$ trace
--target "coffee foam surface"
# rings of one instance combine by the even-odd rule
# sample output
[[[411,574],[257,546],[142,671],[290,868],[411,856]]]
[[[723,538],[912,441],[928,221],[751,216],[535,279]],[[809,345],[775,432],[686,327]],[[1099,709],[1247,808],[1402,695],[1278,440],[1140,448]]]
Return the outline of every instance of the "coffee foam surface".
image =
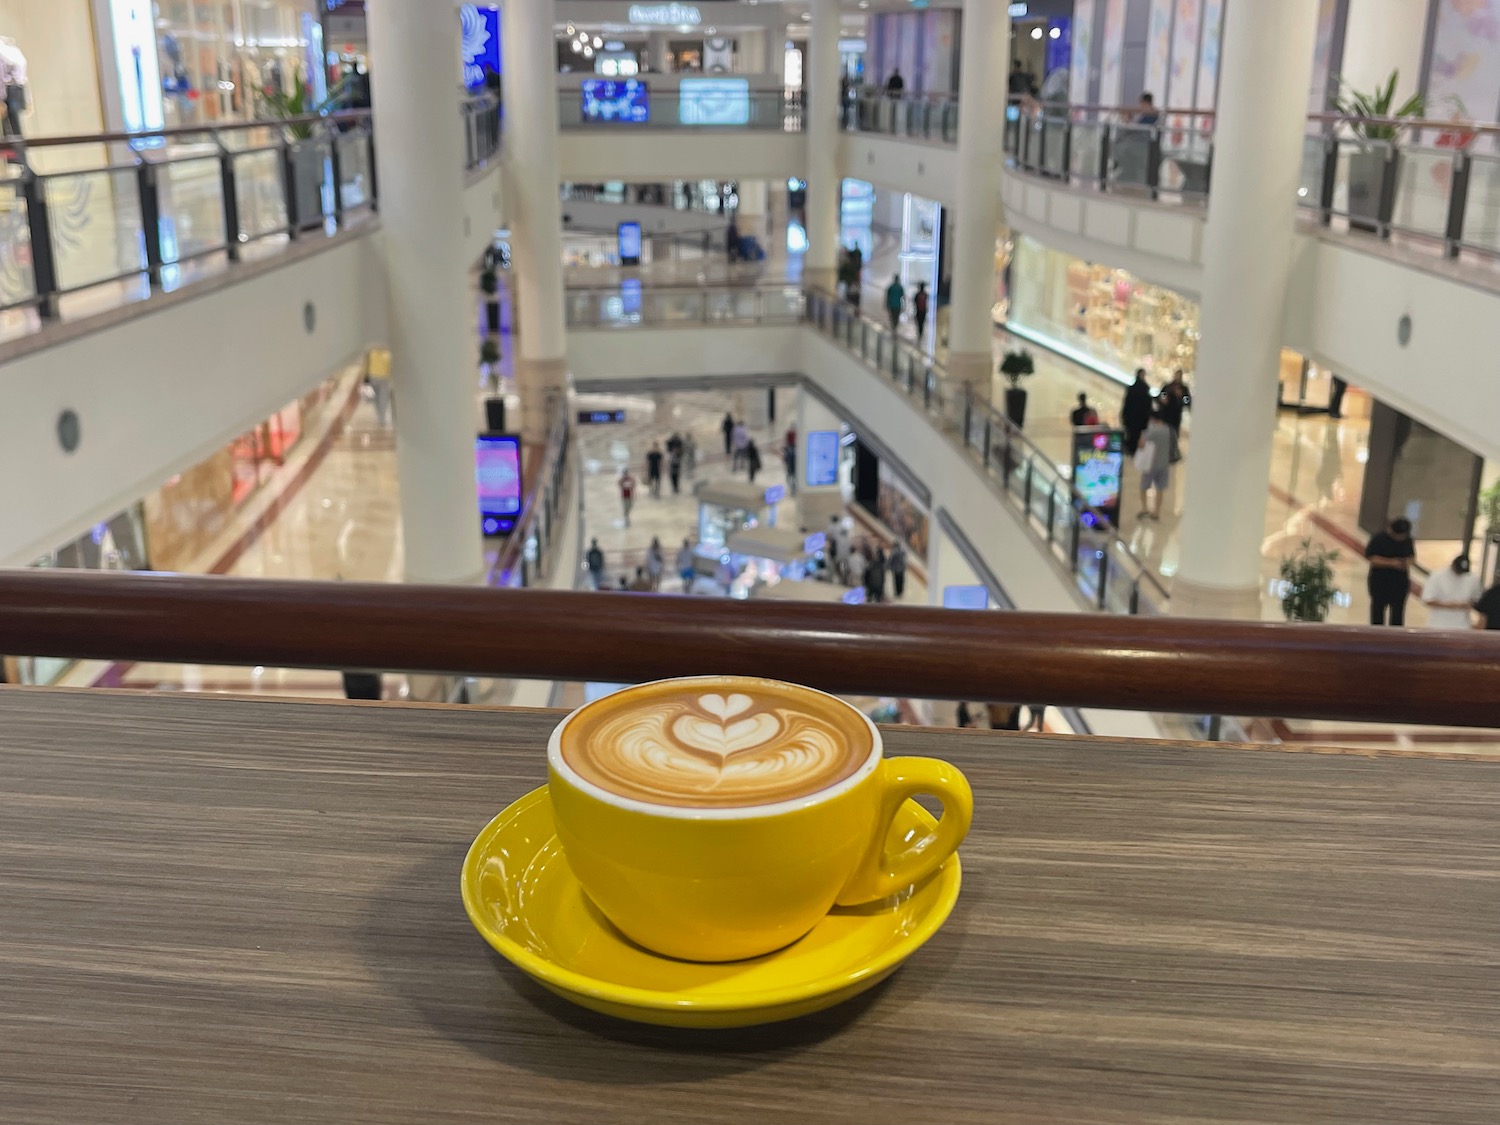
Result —
[[[572,717],[559,738],[562,758],[580,777],[615,795],[648,803],[690,808],[725,808],[764,805],[815,794],[852,776],[869,757],[874,745],[870,730],[857,712],[838,701],[791,685],[726,677],[643,686],[594,702]]]

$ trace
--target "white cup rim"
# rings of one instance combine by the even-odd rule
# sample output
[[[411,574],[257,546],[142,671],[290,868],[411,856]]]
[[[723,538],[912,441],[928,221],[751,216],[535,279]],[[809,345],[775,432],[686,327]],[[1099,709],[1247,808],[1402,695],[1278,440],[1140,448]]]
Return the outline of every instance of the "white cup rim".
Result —
[[[570,786],[599,801],[630,812],[667,819],[694,821],[737,821],[778,817],[828,802],[856,787],[873,773],[883,758],[883,744],[879,730],[869,717],[843,699],[820,690],[766,677],[726,675],[666,678],[632,685],[624,691],[649,688],[665,684],[721,684],[725,681],[758,683],[818,695],[857,715],[871,734],[871,749],[865,761],[848,777],[830,786],[802,796],[769,804],[718,808],[687,807],[653,803],[616,794],[584,778],[566,762],[561,751],[562,730],[588,707],[601,703],[603,699],[583,704],[561,720],[548,737],[548,766]]]

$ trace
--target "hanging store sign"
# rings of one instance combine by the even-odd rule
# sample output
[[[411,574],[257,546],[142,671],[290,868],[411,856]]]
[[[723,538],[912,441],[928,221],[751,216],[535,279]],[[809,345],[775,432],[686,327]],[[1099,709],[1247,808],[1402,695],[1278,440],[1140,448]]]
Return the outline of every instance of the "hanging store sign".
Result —
[[[676,3],[665,4],[632,4],[628,11],[628,22],[633,25],[658,26],[669,26],[680,25],[697,26],[702,24],[701,10],[695,6]]]

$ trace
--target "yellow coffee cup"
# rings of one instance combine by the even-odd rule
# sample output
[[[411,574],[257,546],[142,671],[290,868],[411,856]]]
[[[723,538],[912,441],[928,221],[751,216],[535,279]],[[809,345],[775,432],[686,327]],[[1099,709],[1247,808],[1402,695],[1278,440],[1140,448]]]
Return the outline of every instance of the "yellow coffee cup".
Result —
[[[850,906],[879,901],[930,876],[960,846],[972,819],[972,793],[964,776],[948,763],[926,758],[883,759],[881,734],[865,716],[836,697],[795,685],[744,677],[702,677],[637,686],[584,706],[562,721],[549,739],[549,791],[558,837],[573,873],[597,908],[627,937],[655,953],[692,961],[730,961],[762,955],[786,946],[806,934],[836,904]],[[743,743],[767,732],[753,728],[756,703],[735,711],[742,700],[777,700],[767,713],[795,715],[799,707],[835,719],[862,755],[852,773],[826,788],[786,800],[724,807],[688,807],[640,799],[600,785],[572,766],[562,751],[571,730],[659,729],[664,721],[653,714],[665,693],[696,693],[730,738]],[[905,800],[923,793],[940,800],[945,812],[934,833],[891,852],[886,846],[892,820]],[[591,708],[607,707],[614,726],[600,726]],[[705,724],[700,713],[676,721]]]

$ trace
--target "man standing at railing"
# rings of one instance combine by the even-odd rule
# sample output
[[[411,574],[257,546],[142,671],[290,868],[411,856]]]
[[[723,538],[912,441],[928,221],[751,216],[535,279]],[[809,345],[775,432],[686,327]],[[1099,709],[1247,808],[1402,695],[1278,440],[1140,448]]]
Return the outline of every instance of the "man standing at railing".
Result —
[[[905,83],[898,67],[893,70],[886,83],[885,89],[887,96],[893,99],[898,99],[903,96]]]
[[[1403,517],[1391,521],[1388,528],[1372,537],[1364,553],[1370,565],[1367,581],[1367,588],[1371,604],[1371,625],[1403,626],[1405,605],[1410,592],[1410,563],[1415,556],[1411,522]]]
[[[901,315],[904,308],[905,289],[898,274],[894,275],[891,283],[886,289],[886,307],[890,323],[890,327],[893,334],[897,332]]]

